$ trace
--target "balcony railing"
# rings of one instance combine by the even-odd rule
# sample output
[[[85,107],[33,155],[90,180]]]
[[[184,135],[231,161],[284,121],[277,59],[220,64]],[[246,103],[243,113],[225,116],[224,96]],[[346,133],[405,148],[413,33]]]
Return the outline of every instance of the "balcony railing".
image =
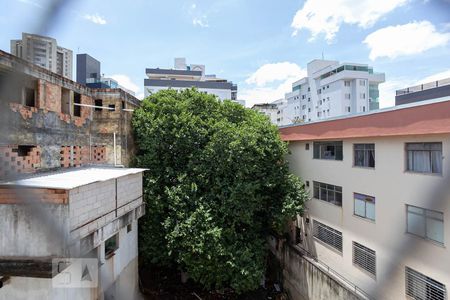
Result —
[[[431,82],[430,83],[422,84],[414,86],[399,90],[396,91],[396,96],[404,95],[406,94],[418,92],[444,86],[450,85],[450,78],[440,80]]]

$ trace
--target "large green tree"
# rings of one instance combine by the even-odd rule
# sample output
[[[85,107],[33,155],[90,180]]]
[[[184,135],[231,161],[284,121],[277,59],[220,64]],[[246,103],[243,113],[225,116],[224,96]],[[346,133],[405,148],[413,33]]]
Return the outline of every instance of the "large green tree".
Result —
[[[137,149],[136,166],[149,168],[144,177],[144,189],[147,211],[140,223],[140,252],[145,261],[165,265],[177,265],[192,278],[207,288],[231,287],[240,292],[256,288],[265,270],[266,236],[272,230],[281,231],[289,219],[302,212],[306,194],[299,179],[289,173],[285,157],[288,151],[286,143],[280,140],[277,128],[263,115],[229,101],[220,102],[213,96],[191,89],[181,91],[167,90],[156,93],[145,99],[140,107],[134,111],[132,122]]]

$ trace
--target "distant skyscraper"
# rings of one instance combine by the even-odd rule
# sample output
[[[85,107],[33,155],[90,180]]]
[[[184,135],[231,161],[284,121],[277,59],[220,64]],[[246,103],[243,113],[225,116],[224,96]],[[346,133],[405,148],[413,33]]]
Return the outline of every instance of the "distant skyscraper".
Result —
[[[73,54],[72,50],[58,46],[56,39],[39,35],[26,33],[22,33],[22,40],[11,40],[10,47],[11,45],[11,54],[12,54],[30,62],[67,78],[72,79],[73,58]]]
[[[99,61],[87,54],[77,54],[77,64],[76,81],[81,84],[85,85],[88,83],[92,83],[99,82],[101,77],[101,65],[100,61]]]

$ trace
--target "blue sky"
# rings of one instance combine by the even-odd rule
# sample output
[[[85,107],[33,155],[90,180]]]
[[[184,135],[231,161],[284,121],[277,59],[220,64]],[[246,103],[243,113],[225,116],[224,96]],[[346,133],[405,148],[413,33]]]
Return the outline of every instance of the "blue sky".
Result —
[[[122,85],[133,90],[139,95],[143,94],[143,81],[146,67],[172,67],[174,57],[186,57],[188,63],[205,64],[207,72],[233,81],[239,85],[238,98],[248,100],[248,105],[276,100],[289,90],[290,83],[304,76],[307,62],[323,55],[327,59],[370,64],[378,71],[386,73],[386,83],[380,86],[382,106],[393,105],[395,89],[438,78],[450,77],[450,0],[308,0],[304,1],[284,0],[224,0],[164,1],[142,0],[123,1],[71,0],[61,11],[49,30],[44,33],[57,39],[59,45],[72,49],[75,53],[87,53],[101,61],[103,73],[119,80]],[[19,38],[22,31],[35,33],[52,0],[0,0],[0,49],[9,51],[9,40]]]

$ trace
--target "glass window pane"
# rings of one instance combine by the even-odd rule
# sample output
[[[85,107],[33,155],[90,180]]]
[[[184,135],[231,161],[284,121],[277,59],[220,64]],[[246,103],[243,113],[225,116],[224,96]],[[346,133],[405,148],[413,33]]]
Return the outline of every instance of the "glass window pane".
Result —
[[[355,199],[354,202],[354,211],[355,215],[356,215],[360,216],[365,217],[365,202],[361,200],[357,199]]]
[[[420,236],[425,237],[425,217],[420,215],[417,215],[412,213],[408,213],[407,218],[407,232],[412,233]]]
[[[431,158],[432,172],[435,173],[442,173],[442,152],[440,151],[432,151],[431,154]]]
[[[426,223],[427,232],[426,234],[427,238],[434,240],[438,242],[443,243],[444,241],[444,236],[443,232],[444,230],[443,226],[443,222],[429,218],[427,218],[427,225]]]
[[[413,158],[414,170],[419,172],[423,172],[430,173],[431,171],[431,161],[430,152],[426,151],[414,151],[413,154]]]
[[[366,202],[366,216],[368,219],[375,220],[375,203],[373,202]]]

